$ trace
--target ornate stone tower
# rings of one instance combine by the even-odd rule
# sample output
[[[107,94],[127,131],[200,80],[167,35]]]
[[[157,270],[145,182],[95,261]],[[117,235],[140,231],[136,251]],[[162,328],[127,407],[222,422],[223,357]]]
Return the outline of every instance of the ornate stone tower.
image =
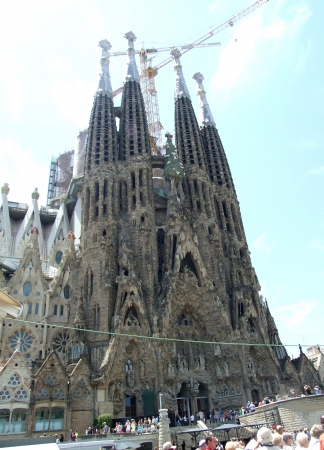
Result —
[[[172,51],[175,67],[175,147],[171,133],[166,133],[166,157],[152,155],[147,122],[134,51],[135,34],[130,32],[125,35],[128,42],[126,72],[121,107],[114,107],[109,71],[109,41],[103,40],[99,44],[102,50],[100,82],[94,98],[89,126],[78,145],[78,164],[66,196],[55,199],[56,211],[37,207],[39,195],[35,188],[30,206],[8,202],[9,187],[6,183],[1,190],[3,201],[0,213],[0,288],[23,304],[19,322],[4,317],[0,324],[0,343],[3,366],[0,375],[1,405],[7,433],[27,430],[27,435],[35,435],[46,429],[56,430],[85,429],[101,413],[112,413],[115,418],[157,415],[160,393],[164,412],[189,416],[201,410],[207,416],[211,408],[239,408],[249,400],[258,401],[266,396],[281,395],[306,383],[313,386],[320,383],[316,370],[303,353],[291,363],[281,343],[277,327],[266,302],[258,293],[260,288],[250,257],[235,189],[223,146],[207,101],[201,73],[193,75],[198,85],[200,125],[196,118],[182,71],[179,50]],[[53,190],[55,178],[52,163],[50,181]],[[83,141],[88,135],[84,159]],[[161,169],[153,174],[152,167]],[[118,130],[115,117],[120,119]]]
[[[108,41],[104,40],[98,44],[102,49],[101,65],[102,69],[98,88],[96,92],[90,119],[85,159],[85,170],[82,200],[82,225],[81,234],[82,268],[79,275],[84,282],[78,286],[79,305],[77,310],[84,309],[86,326],[98,330],[105,331],[109,330],[114,311],[115,281],[117,273],[116,261],[117,255],[117,214],[118,210],[117,181],[118,140],[109,70],[109,50],[111,46]],[[93,357],[96,352],[95,341],[107,343],[107,335],[92,334],[90,338]],[[103,356],[99,350],[97,355],[99,359]]]

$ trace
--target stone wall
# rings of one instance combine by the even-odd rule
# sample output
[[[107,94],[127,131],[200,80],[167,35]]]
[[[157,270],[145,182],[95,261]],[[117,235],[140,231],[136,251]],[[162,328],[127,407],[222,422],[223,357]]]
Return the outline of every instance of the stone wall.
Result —
[[[278,424],[279,423],[283,425],[286,431],[292,431],[301,427],[311,427],[315,424],[320,422],[320,418],[324,413],[324,395],[312,395],[314,396],[303,397],[279,401],[256,409],[256,412],[247,414],[240,418],[241,424],[244,425],[265,421],[270,421],[272,414]]]

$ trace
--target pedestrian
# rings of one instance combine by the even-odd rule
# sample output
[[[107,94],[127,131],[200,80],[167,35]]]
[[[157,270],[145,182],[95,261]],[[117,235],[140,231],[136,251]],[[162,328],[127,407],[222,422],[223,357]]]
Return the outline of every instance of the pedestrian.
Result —
[[[175,449],[178,447],[174,445],[172,445],[172,443],[168,441],[169,442],[164,443],[162,449],[165,450]]]
[[[272,439],[273,437],[271,431],[266,427],[261,427],[258,432],[257,435],[258,440],[262,446],[263,447],[271,447],[271,450],[280,450],[280,448],[279,447],[272,444]]]
[[[299,448],[303,448],[307,449],[309,446],[309,442],[307,434],[303,432],[299,433],[298,432],[297,439],[297,443]],[[313,448],[314,450],[314,447]]]
[[[218,442],[214,435],[210,435],[205,438],[206,445],[206,450],[215,450],[217,446]]]
[[[255,450],[256,446],[258,442],[257,437],[257,430],[253,429],[251,432],[251,438],[247,445],[246,445],[245,449],[248,450]]]
[[[181,449],[183,450],[186,450],[186,444],[184,440],[183,441],[181,445]]]
[[[205,439],[203,439],[199,441],[199,444],[197,450],[206,450],[206,443]]]
[[[293,434],[291,433],[285,432],[282,434],[283,440],[283,450],[293,450],[292,443],[293,445],[293,439],[294,441]]]

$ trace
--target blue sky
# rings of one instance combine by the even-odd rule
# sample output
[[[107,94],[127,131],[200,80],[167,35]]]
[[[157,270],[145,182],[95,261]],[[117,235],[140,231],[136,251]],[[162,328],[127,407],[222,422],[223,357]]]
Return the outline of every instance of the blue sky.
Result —
[[[199,70],[204,76],[208,100],[227,154],[241,207],[242,217],[254,267],[277,324],[283,344],[324,344],[320,331],[324,314],[324,214],[322,196],[324,176],[324,115],[323,108],[324,94],[322,25],[324,18],[324,2],[305,0],[271,0],[258,9],[212,38],[207,42],[221,42],[221,46],[189,51],[182,59],[183,69],[194,106],[197,112],[196,84],[191,76]],[[13,0],[2,2],[0,21],[0,184],[10,183],[10,200],[30,203],[30,196],[35,186],[39,188],[41,205],[46,204],[50,158],[72,148],[79,130],[87,127],[99,73],[101,53],[97,43],[106,37],[113,46],[112,51],[126,50],[125,32],[132,30],[137,36],[136,48],[144,42],[148,46],[179,45],[193,41],[210,29],[251,4],[253,0],[166,0],[162,1],[58,0],[54,2]],[[165,131],[173,131],[173,66],[163,67],[156,79],[161,119]],[[113,89],[119,88],[123,80],[125,57],[111,58],[111,74]],[[297,356],[298,347],[288,347],[288,354]],[[157,63],[167,56],[167,52],[154,59]],[[120,96],[115,99],[115,105],[120,104]]]

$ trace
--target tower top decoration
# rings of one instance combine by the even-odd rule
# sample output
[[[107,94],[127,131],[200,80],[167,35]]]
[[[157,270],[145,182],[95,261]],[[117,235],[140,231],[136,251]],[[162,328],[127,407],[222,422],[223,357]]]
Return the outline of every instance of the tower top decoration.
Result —
[[[101,64],[101,69],[102,71],[100,75],[99,86],[98,84],[97,94],[101,92],[105,93],[112,97],[112,90],[110,74],[109,67],[110,60],[109,59],[109,51],[112,47],[110,43],[105,39],[106,40],[101,40],[98,45],[102,48],[102,57],[100,62]]]
[[[199,119],[200,125],[206,125],[210,124],[211,125],[216,126],[215,122],[210,109],[206,96],[206,92],[204,89],[203,82],[204,78],[202,74],[198,72],[193,75],[193,80],[194,78],[197,83],[197,94],[199,97]]]
[[[175,99],[176,100],[181,97],[186,97],[190,99],[190,95],[183,75],[182,68],[180,61],[181,53],[178,49],[175,49],[171,51],[171,55],[174,60],[174,68],[176,76],[175,81],[174,95]]]
[[[134,43],[136,39],[136,38],[135,34],[131,31],[126,33],[124,37],[128,40],[127,59],[126,67],[125,82],[130,81],[135,81],[139,83],[140,83],[140,78],[136,62],[135,55]]]

